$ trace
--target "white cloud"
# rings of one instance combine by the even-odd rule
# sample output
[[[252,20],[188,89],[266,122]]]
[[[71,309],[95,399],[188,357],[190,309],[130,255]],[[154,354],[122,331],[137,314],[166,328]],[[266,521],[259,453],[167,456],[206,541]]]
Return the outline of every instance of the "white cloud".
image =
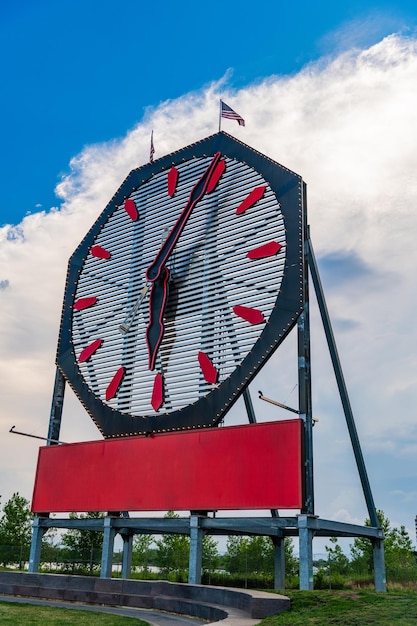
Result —
[[[4,227],[0,232],[0,268],[1,336],[0,381],[2,394],[0,455],[3,502],[15,489],[30,498],[37,447],[32,441],[7,434],[9,426],[42,435],[46,433],[54,372],[54,357],[67,262],[70,254],[131,169],[148,161],[150,132],[154,128],[156,158],[217,131],[219,96],[246,118],[246,128],[239,128],[235,122],[223,120],[223,129],[302,175],[308,184],[309,220],[319,266],[322,258],[324,285],[360,436],[366,453],[371,456],[370,471],[378,506],[388,512],[395,507],[391,493],[404,491],[401,479],[386,492],[384,486],[395,465],[403,464],[402,474],[415,478],[414,460],[415,434],[416,365],[414,312],[417,304],[414,273],[417,266],[417,250],[414,241],[417,224],[417,155],[414,132],[417,127],[417,39],[392,35],[367,50],[346,52],[329,62],[310,65],[294,77],[273,77],[231,93],[221,82],[148,110],[143,122],[118,141],[88,147],[71,161],[71,173],[57,186],[62,208],[28,215],[16,228]],[[321,420],[315,428],[316,451],[317,512],[325,518],[345,510],[347,521],[366,517],[360,495],[352,495],[357,479],[316,308],[313,306],[313,352],[314,412]],[[279,351],[253,388],[284,402],[296,378],[296,356],[289,348]],[[95,438],[95,428],[70,394],[61,437],[66,440]],[[410,527],[414,518],[413,501],[396,502],[395,518]],[[257,399],[255,404],[262,417],[268,419],[277,413]],[[288,403],[295,405],[294,393]]]

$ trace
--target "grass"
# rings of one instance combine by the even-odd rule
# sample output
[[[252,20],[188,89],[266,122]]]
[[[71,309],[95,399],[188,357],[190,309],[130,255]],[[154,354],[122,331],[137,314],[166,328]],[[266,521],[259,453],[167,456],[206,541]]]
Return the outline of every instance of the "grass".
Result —
[[[98,612],[67,609],[63,608],[47,607],[36,605],[12,603],[0,601],[0,625],[5,626],[42,626],[48,623],[48,626],[131,626],[149,626],[148,622],[134,618],[114,615]]]
[[[417,621],[417,592],[405,590],[382,593],[367,590],[337,591],[294,591],[284,590],[283,594],[291,598],[291,610],[279,615],[268,617],[261,622],[261,626],[393,626],[415,626]]]

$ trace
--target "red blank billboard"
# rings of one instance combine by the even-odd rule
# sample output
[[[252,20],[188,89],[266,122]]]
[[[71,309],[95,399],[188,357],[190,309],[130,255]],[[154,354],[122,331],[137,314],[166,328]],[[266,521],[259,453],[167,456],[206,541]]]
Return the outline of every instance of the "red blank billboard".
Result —
[[[31,510],[36,513],[48,512],[205,510],[264,509],[280,508],[291,509],[302,508],[301,419],[216,428],[176,433],[172,433],[49,446],[40,448]]]

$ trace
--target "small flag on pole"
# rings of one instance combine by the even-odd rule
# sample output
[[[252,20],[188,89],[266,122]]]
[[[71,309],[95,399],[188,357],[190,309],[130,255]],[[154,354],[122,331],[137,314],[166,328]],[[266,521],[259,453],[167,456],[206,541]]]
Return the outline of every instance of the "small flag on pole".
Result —
[[[220,99],[221,117],[222,118],[223,118],[235,120],[238,122],[239,126],[245,126],[245,120],[229,106],[224,102]]]
[[[154,162],[154,158],[155,150],[153,140],[153,129],[151,133],[150,153],[149,162],[152,163]]]

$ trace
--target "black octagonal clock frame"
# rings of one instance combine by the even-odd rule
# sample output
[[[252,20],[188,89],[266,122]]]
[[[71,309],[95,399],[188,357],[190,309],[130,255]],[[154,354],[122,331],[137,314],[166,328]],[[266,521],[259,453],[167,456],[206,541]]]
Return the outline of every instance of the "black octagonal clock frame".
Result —
[[[294,326],[304,306],[304,185],[301,177],[225,133],[221,132],[132,171],[127,177],[69,260],[56,364],[105,438],[216,426]]]

